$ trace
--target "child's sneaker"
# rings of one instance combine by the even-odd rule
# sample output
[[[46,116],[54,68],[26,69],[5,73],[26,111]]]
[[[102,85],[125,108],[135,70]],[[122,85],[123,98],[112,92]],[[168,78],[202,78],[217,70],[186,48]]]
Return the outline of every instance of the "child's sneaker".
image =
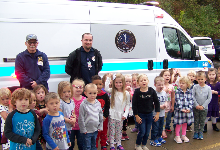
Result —
[[[163,140],[165,138],[167,138],[166,132],[163,130],[162,132],[162,136]]]
[[[115,150],[115,147],[111,147],[110,150]]]
[[[150,145],[158,147],[162,146],[161,145],[161,143],[157,140],[153,140],[155,141],[150,141]]]
[[[108,147],[105,146],[101,147],[101,150],[107,150],[107,148]]]
[[[189,139],[184,135],[183,134],[181,139],[186,143],[189,142]]]
[[[188,132],[192,132],[192,130],[191,126],[187,126],[186,132],[187,131]]]
[[[166,129],[165,128],[166,132],[171,133],[173,131],[170,129]]]
[[[143,150],[141,146],[142,145],[136,145],[135,143],[135,150]]]
[[[107,140],[106,142],[106,146],[109,146],[109,142]]]
[[[180,137],[181,136],[177,136],[174,138],[174,142],[175,140],[177,144],[178,142],[178,144],[182,143],[182,141]]]
[[[165,144],[166,142],[161,136],[158,140],[161,144]]]
[[[203,140],[203,132],[199,132],[198,138],[196,139]]]
[[[138,129],[137,128],[133,128],[131,131],[132,133],[137,132],[138,132]]]
[[[194,139],[198,139],[199,137],[198,132],[194,132],[193,140]]]
[[[118,147],[117,145],[117,150],[123,150],[125,149],[121,146],[123,145],[119,145]]]
[[[143,145],[142,148],[144,150],[150,150],[145,146],[147,145]]]
[[[123,134],[122,133],[121,141],[125,141],[125,138]]]
[[[123,136],[125,140],[129,140],[129,138],[127,134],[122,134],[122,136]]]

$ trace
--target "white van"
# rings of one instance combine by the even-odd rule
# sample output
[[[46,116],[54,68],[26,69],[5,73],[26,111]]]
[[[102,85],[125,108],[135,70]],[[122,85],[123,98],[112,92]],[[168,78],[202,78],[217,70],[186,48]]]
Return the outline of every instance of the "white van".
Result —
[[[214,59],[215,57],[215,49],[211,38],[209,37],[192,37],[192,38],[197,45],[199,46],[199,50],[203,52],[209,59]]]
[[[202,53],[198,54],[198,47],[196,47],[194,42],[182,27],[168,14],[160,8],[153,6],[126,4],[95,2],[69,1],[65,0],[0,0],[0,49],[1,53],[0,58],[0,87],[6,87],[19,86],[19,81],[11,76],[14,72],[14,60],[17,54],[26,49],[25,42],[26,35],[35,33],[38,37],[39,43],[38,49],[48,55],[51,72],[51,76],[48,82],[50,91],[57,91],[57,86],[59,82],[64,80],[69,81],[69,77],[65,72],[65,67],[66,59],[70,52],[81,46],[81,37],[83,33],[89,32],[93,34],[93,47],[98,49],[101,53],[103,58],[103,66],[100,76],[108,72],[122,72],[123,74],[140,73],[146,73],[149,78],[151,86],[153,86],[153,80],[163,69],[170,68],[179,68],[184,76],[190,69],[199,70],[212,66],[212,62]]]

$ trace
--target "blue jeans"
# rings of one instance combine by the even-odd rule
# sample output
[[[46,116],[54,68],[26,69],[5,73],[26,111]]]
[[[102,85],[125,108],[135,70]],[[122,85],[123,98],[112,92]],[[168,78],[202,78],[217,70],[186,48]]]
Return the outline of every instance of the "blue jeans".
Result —
[[[172,112],[169,111],[166,118],[166,122],[165,129],[170,129],[171,118],[172,116]]]
[[[164,119],[164,117],[159,117],[159,120],[156,122],[153,121],[152,125],[151,136],[151,140],[153,140],[153,141],[159,138],[160,137],[161,137],[163,129]]]
[[[153,119],[152,119],[153,117],[152,113],[146,114],[144,114],[138,113],[138,116],[142,119],[142,123],[138,125],[139,132],[137,136],[136,144],[139,145],[141,145],[142,142],[142,145],[146,145],[147,143],[148,138],[152,124]]]
[[[84,149],[85,150],[97,150],[96,145],[96,140],[98,132],[98,131],[93,132],[95,133],[89,133],[83,134]]]
[[[70,133],[69,138],[71,142],[71,147],[69,147],[69,150],[73,150],[75,145],[75,136],[77,140],[78,150],[83,150],[83,136],[81,132],[80,134],[80,130],[71,130],[71,135]]]

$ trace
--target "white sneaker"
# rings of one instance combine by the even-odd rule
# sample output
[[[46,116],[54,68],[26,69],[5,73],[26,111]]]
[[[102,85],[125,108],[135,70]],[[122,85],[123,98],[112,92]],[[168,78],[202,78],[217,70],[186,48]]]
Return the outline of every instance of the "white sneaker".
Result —
[[[135,150],[143,150],[141,146],[142,145],[136,145],[135,143]]]
[[[147,145],[143,145],[142,148],[144,150],[150,150],[145,146]]]
[[[183,134],[181,139],[186,143],[189,142],[189,139],[184,135]]]

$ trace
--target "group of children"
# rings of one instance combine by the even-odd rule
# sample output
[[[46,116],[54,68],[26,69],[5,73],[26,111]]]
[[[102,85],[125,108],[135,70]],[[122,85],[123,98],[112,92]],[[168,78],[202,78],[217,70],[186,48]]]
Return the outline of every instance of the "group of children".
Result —
[[[148,150],[146,144],[151,130],[150,146],[159,146],[167,142],[163,139],[167,138],[166,132],[171,132],[170,126],[172,114],[174,114],[173,121],[176,135],[174,139],[177,143],[190,142],[186,135],[186,131],[194,122],[194,139],[203,139],[203,132],[207,132],[207,123],[210,116],[213,124],[213,130],[219,131],[216,125],[216,117],[219,117],[218,97],[220,90],[220,85],[216,68],[210,68],[207,73],[200,71],[191,71],[185,76],[181,76],[179,69],[163,70],[154,80],[154,88],[148,86],[149,82],[147,75],[143,74],[122,75],[121,73],[113,74],[108,73],[102,77],[96,75],[92,77],[92,83],[85,85],[83,80],[77,78],[71,83],[67,81],[61,81],[58,86],[58,93],[50,92],[42,85],[35,86],[33,92],[23,88],[17,89],[12,93],[6,88],[0,89],[0,94],[1,102],[0,107],[1,123],[1,130],[3,150],[8,149],[33,149],[73,150],[75,143],[75,137],[77,141],[78,150],[97,150],[99,138],[100,140],[101,150],[107,150],[106,143],[110,143],[110,150],[115,150],[115,144],[117,144],[117,150],[124,150],[120,140],[130,139],[126,133],[127,120],[129,116],[134,116],[135,120],[135,128],[131,131],[138,132],[135,147],[136,150]],[[180,129],[182,126],[182,135],[180,138]],[[4,137],[9,139],[3,142]],[[199,83],[195,84],[195,80]]]

